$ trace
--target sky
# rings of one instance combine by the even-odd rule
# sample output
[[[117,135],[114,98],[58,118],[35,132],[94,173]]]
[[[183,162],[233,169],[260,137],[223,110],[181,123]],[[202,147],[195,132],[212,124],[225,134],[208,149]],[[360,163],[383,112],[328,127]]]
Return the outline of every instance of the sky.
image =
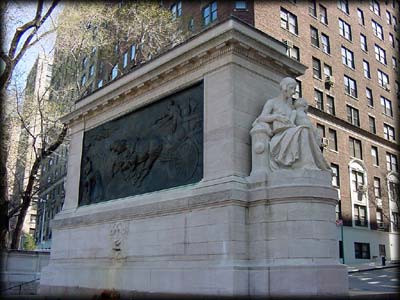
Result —
[[[8,9],[4,18],[5,26],[5,40],[2,46],[8,52],[10,43],[17,27],[29,21],[34,17],[36,10],[36,1],[12,1],[9,4]],[[17,83],[20,88],[24,88],[27,76],[40,52],[43,52],[47,54],[52,54],[53,49],[56,36],[55,34],[51,34],[36,45],[28,50],[17,65],[13,74],[12,81]],[[60,4],[52,13],[53,18],[50,21],[50,17],[43,25],[43,29],[39,32],[43,32],[52,27],[52,21],[56,21],[58,15],[62,8]],[[20,44],[25,40],[27,35],[25,33]]]

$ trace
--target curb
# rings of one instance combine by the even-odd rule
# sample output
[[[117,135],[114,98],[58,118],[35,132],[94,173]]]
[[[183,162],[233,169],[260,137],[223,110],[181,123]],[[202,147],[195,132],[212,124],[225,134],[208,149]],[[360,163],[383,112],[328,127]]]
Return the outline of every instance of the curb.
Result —
[[[378,266],[362,269],[358,269],[348,270],[348,273],[355,273],[369,271],[385,269],[392,268],[396,268],[400,267],[400,265],[392,265],[390,266]]]

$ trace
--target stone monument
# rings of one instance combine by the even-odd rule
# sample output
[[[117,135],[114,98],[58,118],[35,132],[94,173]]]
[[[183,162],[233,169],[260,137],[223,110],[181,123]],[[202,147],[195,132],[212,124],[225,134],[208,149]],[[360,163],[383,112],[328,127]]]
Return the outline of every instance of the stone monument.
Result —
[[[147,293],[193,295],[263,296],[274,295],[345,295],[348,289],[346,268],[339,263],[335,223],[336,191],[332,188],[329,169],[319,149],[319,140],[307,116],[305,100],[291,101],[294,90],[293,78],[305,73],[305,66],[286,56],[284,44],[236,19],[230,19],[211,28],[76,103],[76,109],[63,119],[69,125],[70,145],[65,205],[52,223],[53,237],[50,263],[42,272],[40,290],[42,295],[93,295],[113,289],[123,294]]]

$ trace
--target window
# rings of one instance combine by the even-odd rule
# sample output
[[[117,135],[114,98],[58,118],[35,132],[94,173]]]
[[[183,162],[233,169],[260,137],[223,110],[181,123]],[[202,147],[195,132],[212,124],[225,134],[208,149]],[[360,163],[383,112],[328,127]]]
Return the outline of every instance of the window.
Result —
[[[394,57],[392,57],[392,65],[393,69],[396,69],[398,65],[397,64],[397,59]]]
[[[357,97],[357,90],[356,81],[345,75],[344,76],[344,80],[345,92],[349,95],[353,97]]]
[[[118,64],[117,64],[112,68],[111,75],[111,80],[115,79],[118,75]]]
[[[343,241],[339,241],[339,258],[342,259],[344,258],[344,252],[343,245]]]
[[[371,0],[370,3],[370,10],[374,12],[376,15],[380,16],[380,6],[379,1],[375,0]]]
[[[81,86],[85,85],[86,81],[87,81],[86,74],[83,74],[81,78]]]
[[[315,89],[314,92],[314,98],[316,103],[316,107],[321,110],[323,110],[323,93],[320,91]]]
[[[88,58],[86,57],[85,56],[82,60],[82,69],[86,68],[86,67],[88,63]]]
[[[202,11],[203,25],[206,26],[213,22],[217,19],[217,2],[215,1],[204,7]]]
[[[400,194],[400,186],[399,184],[392,181],[389,181],[389,199],[392,201],[398,201]]]
[[[360,41],[361,49],[366,52],[368,51],[367,42],[366,36],[362,34],[360,34]]]
[[[362,10],[361,9],[357,9],[358,20],[360,25],[365,25],[364,15]]]
[[[322,33],[321,32],[321,37],[322,51],[325,53],[330,54],[330,44],[329,37],[326,35]]]
[[[171,9],[170,10],[172,14],[174,19],[176,19],[176,17],[180,17],[182,14],[182,2],[180,1],[177,2],[171,5]]]
[[[395,131],[394,127],[391,126],[387,124],[385,124],[383,125],[384,129],[384,138],[387,140],[391,141],[395,141]]]
[[[395,44],[393,34],[391,33],[389,33],[389,40],[392,47],[395,48]]]
[[[247,8],[247,2],[245,1],[235,1],[235,9],[240,10],[246,10]]]
[[[377,198],[381,198],[381,183],[380,178],[376,177],[374,177],[374,196]]]
[[[300,51],[298,47],[294,46],[292,47],[287,47],[287,49],[286,54],[290,57],[299,61],[300,61]]]
[[[325,77],[332,76],[332,67],[326,64],[324,64],[324,73]]]
[[[393,231],[399,231],[400,227],[400,222],[399,213],[395,212],[392,212],[392,219]]]
[[[313,17],[317,17],[316,3],[315,0],[310,0],[308,1],[309,3],[308,8],[309,14],[313,16]]]
[[[389,82],[389,78],[387,74],[378,69],[378,80],[379,86],[380,84],[383,88],[387,89],[388,87]]]
[[[342,62],[344,64],[351,68],[355,69],[354,56],[353,52],[346,48],[342,46],[341,48]]]
[[[389,171],[393,171],[397,172],[398,168],[397,167],[397,156],[391,153],[387,152],[386,154],[387,170]]]
[[[286,10],[282,8],[281,9],[280,13],[281,23],[281,27],[285,29],[294,34],[297,34],[298,32],[298,28],[297,17],[293,14]]]
[[[379,256],[381,256],[382,258],[382,256],[386,257],[386,253],[385,246],[384,244],[379,244]],[[381,211],[381,216],[379,220],[381,220],[382,226],[383,224],[382,213]],[[377,216],[377,220],[378,222],[378,218]],[[379,221],[378,224],[379,226]]]
[[[362,159],[362,146],[361,141],[351,137],[349,137],[349,144],[350,156],[357,158]]]
[[[339,166],[335,164],[332,163],[331,165],[332,175],[332,184],[334,187],[338,187],[340,186],[339,173]]]
[[[195,29],[194,24],[194,19],[195,18],[191,17],[188,23],[188,30],[192,32],[194,32]]]
[[[320,20],[322,23],[327,25],[328,23],[327,8],[320,4],[319,7],[320,15],[319,13],[320,19]]]
[[[375,118],[371,116],[369,116],[369,131],[372,133],[376,134],[376,127]]]
[[[295,92],[294,96],[295,98],[299,98],[302,97],[302,88],[301,81],[297,80],[296,81],[297,83]]]
[[[128,54],[126,51],[123,55],[123,68],[126,68],[128,64]]]
[[[392,24],[392,20],[391,13],[388,11],[386,11],[386,14],[387,24],[390,25]]]
[[[326,103],[327,109],[327,113],[332,114],[330,115],[335,115],[335,105],[334,98],[331,96],[327,95],[326,99],[327,99]]]
[[[330,128],[328,132],[329,144],[329,149],[336,151],[338,150],[337,139],[337,134],[336,130],[331,129]]]
[[[364,77],[365,77],[369,79],[371,78],[370,69],[369,62],[368,62],[364,60],[363,59],[363,63]]]
[[[311,40],[311,44],[317,47],[319,47],[319,41],[318,30],[315,28],[311,26],[310,27],[310,32]]]
[[[373,107],[374,105],[372,90],[368,88],[366,88],[366,93],[367,103],[368,105]]]
[[[387,62],[386,57],[386,51],[382,48],[379,46],[375,44],[374,48],[375,50],[375,54],[376,60],[377,60],[383,64],[385,64],[385,66]]]
[[[94,74],[94,65],[91,65],[89,68],[89,77],[92,77]]]
[[[338,0],[338,8],[344,12],[344,13],[349,14],[349,9],[348,0]]]
[[[364,173],[359,171],[353,170],[351,172],[351,187],[353,192],[359,192],[364,186]]]
[[[352,39],[351,29],[350,25],[341,19],[339,19],[339,24],[340,34],[346,39],[351,41]]]
[[[372,20],[372,26],[374,34],[374,35],[378,37],[379,39],[384,40],[383,31],[383,30],[382,26],[378,23],[376,21]]]
[[[325,126],[321,124],[317,124],[317,132],[318,132],[320,137],[323,138],[321,137],[325,137]]]
[[[136,52],[136,46],[134,43],[132,46],[131,44],[130,50],[131,56],[130,54],[130,59],[131,61],[135,60]]]
[[[30,222],[32,223],[36,222],[37,215],[33,214],[31,214],[30,217]]]
[[[358,109],[352,107],[348,105],[347,106],[347,118],[348,122],[349,122],[355,126],[360,127],[359,113]]]
[[[376,214],[376,218],[378,231],[380,229],[384,229],[383,215],[382,210],[378,209],[377,208]],[[379,250],[381,255],[381,246],[385,246],[383,245],[379,245]]]
[[[371,152],[372,160],[374,165],[379,166],[379,159],[378,152],[378,148],[374,146],[371,146]]]
[[[369,243],[359,243],[355,242],[354,244],[355,254],[355,258],[358,259],[370,259],[370,247]]]
[[[312,59],[313,69],[313,76],[320,79],[322,78],[321,71],[321,64],[320,60],[317,59],[313,57]]]
[[[393,117],[392,102],[388,99],[382,96],[381,97],[381,104],[383,109],[383,113],[388,116]]]
[[[366,207],[362,205],[359,205],[355,204],[354,207],[354,222],[356,226],[368,227],[367,212]]]

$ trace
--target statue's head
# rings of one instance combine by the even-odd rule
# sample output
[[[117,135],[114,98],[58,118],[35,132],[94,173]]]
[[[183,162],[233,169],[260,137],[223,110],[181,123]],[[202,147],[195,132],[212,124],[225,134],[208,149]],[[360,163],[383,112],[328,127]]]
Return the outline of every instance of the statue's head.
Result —
[[[296,90],[297,84],[296,80],[290,77],[286,77],[281,80],[280,85],[281,91],[285,98],[290,98],[295,94]]]
[[[297,84],[296,80],[290,77],[286,77],[281,80],[280,85],[281,90],[284,91],[288,89],[288,87],[291,87],[296,88]]]
[[[296,109],[301,109],[305,111],[309,110],[308,109],[308,105],[307,101],[303,98],[298,98],[294,103],[295,110]]]

